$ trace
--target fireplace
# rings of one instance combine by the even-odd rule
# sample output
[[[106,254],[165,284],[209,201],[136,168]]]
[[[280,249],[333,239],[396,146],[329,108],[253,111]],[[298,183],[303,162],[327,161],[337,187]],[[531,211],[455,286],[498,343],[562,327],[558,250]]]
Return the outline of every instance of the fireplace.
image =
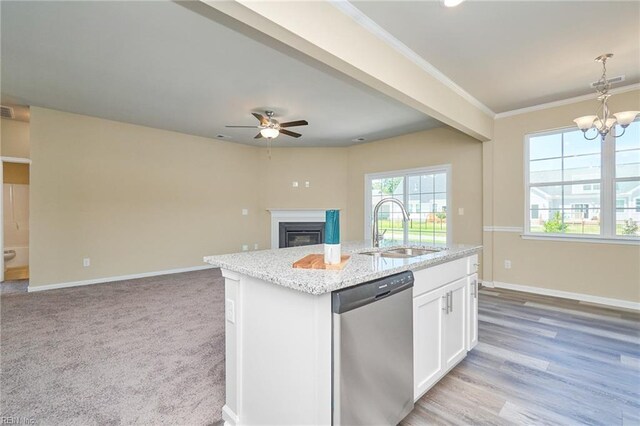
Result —
[[[279,222],[279,248],[302,246],[308,245],[321,244],[324,242],[324,234],[325,222]]]

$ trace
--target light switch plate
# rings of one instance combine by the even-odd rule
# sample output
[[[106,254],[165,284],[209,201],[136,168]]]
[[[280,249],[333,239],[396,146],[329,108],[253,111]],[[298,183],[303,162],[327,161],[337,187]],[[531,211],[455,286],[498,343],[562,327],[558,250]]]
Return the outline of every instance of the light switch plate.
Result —
[[[309,181],[305,181],[305,187],[308,188],[310,187],[310,183]]]
[[[242,251],[248,251],[248,245],[244,244],[243,246],[242,244]]]
[[[505,260],[504,263],[504,268],[507,269],[511,269],[511,261],[509,260]]]
[[[244,216],[248,215],[248,209],[242,209],[242,215],[246,215]]]
[[[458,214],[460,215],[464,215],[464,208],[460,207],[459,209],[458,207]]]
[[[293,181],[292,183],[292,187],[297,188],[299,185],[297,181]]]
[[[90,265],[90,258],[84,258],[83,261],[83,267],[89,267]]]

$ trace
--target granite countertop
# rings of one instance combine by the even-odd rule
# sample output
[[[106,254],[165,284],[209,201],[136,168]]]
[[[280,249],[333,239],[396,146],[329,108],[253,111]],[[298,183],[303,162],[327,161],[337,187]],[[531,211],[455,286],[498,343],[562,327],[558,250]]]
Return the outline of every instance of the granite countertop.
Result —
[[[361,252],[374,250],[370,242],[360,241],[342,243],[342,254],[350,254],[351,258],[343,270],[317,270],[293,268],[291,264],[309,254],[324,252],[323,245],[318,245],[266,250],[203,257],[205,262],[224,269],[246,275],[303,292],[317,295],[348,287],[408,270],[418,270],[477,253],[483,246],[467,245],[454,245],[446,247],[434,247],[415,245],[405,245],[393,247],[417,247],[439,249],[438,252],[411,258],[388,258],[359,254]],[[389,246],[375,250],[387,250]]]

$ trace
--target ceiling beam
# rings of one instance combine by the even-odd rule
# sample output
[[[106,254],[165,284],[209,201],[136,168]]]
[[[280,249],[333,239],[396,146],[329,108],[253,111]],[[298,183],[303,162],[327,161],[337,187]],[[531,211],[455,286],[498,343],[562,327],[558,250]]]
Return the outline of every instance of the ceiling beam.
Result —
[[[242,0],[230,1],[200,0],[205,4],[249,28],[273,39],[417,110],[467,134],[481,141],[491,140],[493,132],[493,117],[465,98],[348,16],[328,1],[293,2],[289,1],[248,1]],[[255,70],[259,72],[259,63]]]

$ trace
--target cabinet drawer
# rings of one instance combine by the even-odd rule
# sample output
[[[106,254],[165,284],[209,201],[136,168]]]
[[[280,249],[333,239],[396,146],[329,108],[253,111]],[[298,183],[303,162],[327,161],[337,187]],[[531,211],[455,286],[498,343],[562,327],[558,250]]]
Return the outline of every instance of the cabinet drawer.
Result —
[[[431,267],[415,271],[413,271],[414,277],[413,298],[430,291],[461,278],[466,277],[470,263],[469,258],[461,258]],[[477,255],[475,256],[477,264]]]

